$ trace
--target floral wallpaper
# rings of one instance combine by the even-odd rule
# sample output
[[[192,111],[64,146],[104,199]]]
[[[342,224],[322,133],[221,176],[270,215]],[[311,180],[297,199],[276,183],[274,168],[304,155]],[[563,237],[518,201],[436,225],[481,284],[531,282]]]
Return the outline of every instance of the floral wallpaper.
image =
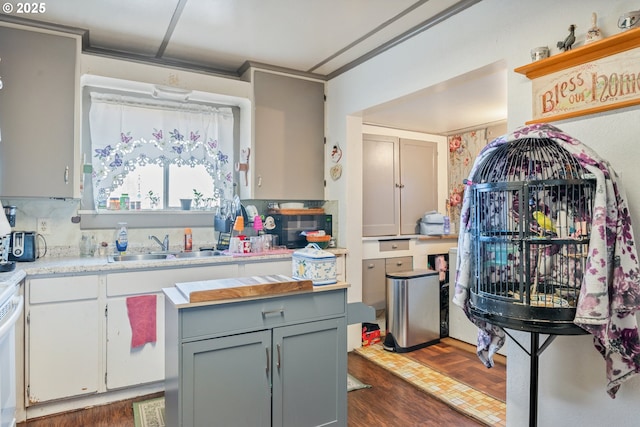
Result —
[[[449,156],[448,179],[449,186],[447,208],[447,213],[450,218],[451,228],[452,234],[458,231],[460,219],[460,213],[464,190],[464,180],[468,178],[475,159],[483,147],[487,144],[486,135],[486,129],[479,129],[470,132],[449,136],[448,140],[449,146]]]

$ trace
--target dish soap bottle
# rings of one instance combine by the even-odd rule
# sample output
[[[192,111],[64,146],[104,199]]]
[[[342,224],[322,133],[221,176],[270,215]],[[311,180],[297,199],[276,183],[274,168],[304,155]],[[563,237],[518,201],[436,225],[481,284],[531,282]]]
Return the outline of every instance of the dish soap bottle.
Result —
[[[116,238],[115,240],[116,250],[122,254],[126,251],[128,244],[128,232],[126,227],[127,223],[125,222],[119,222],[116,231]]]
[[[184,233],[184,251],[187,252],[191,252],[192,250],[192,232],[191,228],[185,228]]]

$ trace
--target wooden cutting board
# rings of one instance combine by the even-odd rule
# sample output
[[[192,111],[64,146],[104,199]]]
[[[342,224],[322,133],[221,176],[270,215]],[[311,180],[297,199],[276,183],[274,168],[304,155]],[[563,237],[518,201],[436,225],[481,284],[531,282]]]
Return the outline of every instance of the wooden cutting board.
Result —
[[[281,275],[270,275],[268,276],[256,276],[240,278],[232,278],[193,282],[177,283],[176,286],[185,297],[192,303],[197,302],[217,301],[228,299],[275,295],[292,292],[309,291],[313,290],[313,284],[311,280],[296,280],[290,277]]]

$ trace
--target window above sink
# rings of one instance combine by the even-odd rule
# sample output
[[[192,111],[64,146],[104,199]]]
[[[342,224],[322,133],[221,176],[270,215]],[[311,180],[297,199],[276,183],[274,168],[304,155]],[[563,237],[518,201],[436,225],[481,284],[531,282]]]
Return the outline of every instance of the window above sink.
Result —
[[[237,177],[234,168],[241,141],[250,141],[250,103],[248,99],[97,76],[86,75],[82,77],[83,133],[81,148],[83,163],[84,190],[79,214],[82,218],[82,228],[107,228],[115,221],[125,221],[133,226],[146,226],[151,221],[154,226],[207,226],[212,224],[211,217],[222,200],[229,200],[234,193],[234,181]]]

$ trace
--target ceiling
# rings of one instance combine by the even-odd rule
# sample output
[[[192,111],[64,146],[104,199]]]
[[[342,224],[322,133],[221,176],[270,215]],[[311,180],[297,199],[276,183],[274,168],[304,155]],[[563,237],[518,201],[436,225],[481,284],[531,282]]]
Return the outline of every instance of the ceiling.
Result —
[[[0,20],[43,26],[60,26],[84,34],[84,51],[180,67],[237,78],[248,64],[259,64],[325,79],[330,79],[475,4],[481,0],[134,0],[56,0],[45,3],[46,11],[41,14],[31,14],[26,21],[23,15],[1,13]],[[390,127],[440,134],[505,119],[506,115],[506,70],[487,69],[468,76],[454,78],[450,81],[400,100],[362,112],[364,121]]]

